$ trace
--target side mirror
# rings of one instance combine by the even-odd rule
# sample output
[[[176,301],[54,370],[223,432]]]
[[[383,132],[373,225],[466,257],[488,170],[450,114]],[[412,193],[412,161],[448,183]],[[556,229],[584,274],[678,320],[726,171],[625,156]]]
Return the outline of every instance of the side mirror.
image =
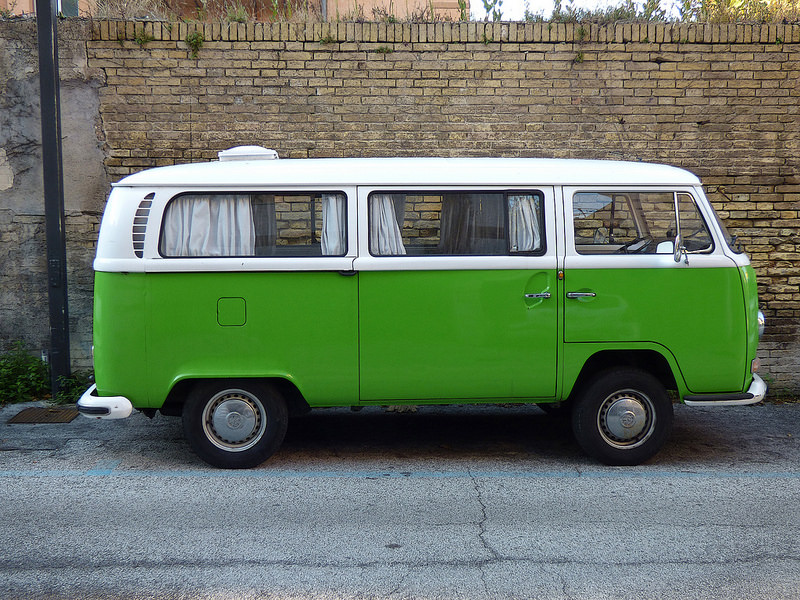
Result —
[[[674,243],[671,241],[663,241],[658,244],[656,250],[656,254],[663,254],[661,255],[670,254],[674,254]]]

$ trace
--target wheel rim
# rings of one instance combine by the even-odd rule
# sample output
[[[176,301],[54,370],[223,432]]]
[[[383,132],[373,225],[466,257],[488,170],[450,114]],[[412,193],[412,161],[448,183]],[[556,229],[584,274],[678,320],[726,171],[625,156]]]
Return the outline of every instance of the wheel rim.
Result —
[[[656,421],[654,404],[647,395],[638,390],[626,389],[615,392],[607,397],[602,404],[598,413],[598,429],[605,442],[614,447],[628,449],[640,446],[650,438],[655,428]]]
[[[267,421],[265,410],[258,398],[243,390],[237,389],[232,389],[219,392],[207,403],[202,416],[203,429],[206,436],[214,445],[223,450],[233,452],[238,452],[246,450],[254,446],[263,436],[266,429]]]

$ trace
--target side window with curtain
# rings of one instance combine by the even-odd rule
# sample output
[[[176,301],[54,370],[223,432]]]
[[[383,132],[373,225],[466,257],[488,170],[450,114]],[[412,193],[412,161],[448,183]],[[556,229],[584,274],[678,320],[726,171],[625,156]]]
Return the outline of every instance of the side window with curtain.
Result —
[[[538,192],[464,192],[458,191],[426,192],[375,192],[369,195],[369,250],[373,256],[396,256],[400,255],[499,256],[514,254],[539,254],[544,252],[544,238],[542,234],[543,214],[543,195]]]
[[[279,193],[254,192],[241,194],[209,193],[187,193],[172,199],[165,212],[160,243],[160,253],[165,257],[285,257],[342,256],[346,254],[346,196],[342,193]]]

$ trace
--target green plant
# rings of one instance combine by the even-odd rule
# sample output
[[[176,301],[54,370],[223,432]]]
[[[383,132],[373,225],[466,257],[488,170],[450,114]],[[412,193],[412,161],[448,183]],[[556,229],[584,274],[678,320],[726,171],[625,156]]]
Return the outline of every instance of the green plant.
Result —
[[[249,15],[246,8],[239,2],[234,3],[236,4],[226,6],[226,22],[246,23],[249,19]]]
[[[502,20],[502,6],[503,0],[482,0],[486,13],[487,19],[497,22]]]
[[[641,6],[634,0],[623,0],[620,4],[602,9],[584,9],[575,5],[575,0],[567,0],[566,4],[561,0],[555,0],[553,11],[549,20],[553,22],[582,22],[611,23],[619,21],[634,21],[663,22],[667,20],[666,12],[660,8],[660,0],[646,0]],[[690,2],[695,0],[685,0]]]
[[[374,51],[375,53],[382,54],[389,54],[393,52],[393,49],[387,46],[378,46]]]
[[[578,40],[583,42],[587,35],[587,31],[585,27],[581,25],[578,29],[577,32]]]
[[[144,47],[148,43],[156,39],[151,35],[145,32],[144,28],[141,28],[136,34],[134,40],[140,47]]]
[[[573,60],[574,63],[578,64],[584,62],[585,56],[584,58],[584,53],[581,51],[579,51]]]
[[[485,45],[487,45],[493,42],[493,38],[488,38],[485,32],[482,35],[482,36],[480,41]]]
[[[714,23],[752,22],[765,23],[794,23],[800,20],[800,3],[795,0],[682,0],[678,10],[680,21],[700,21]]]
[[[199,51],[203,44],[204,40],[202,33],[195,31],[188,34],[185,40],[185,42],[191,51],[191,58],[197,58]]]
[[[94,382],[94,374],[90,371],[77,371],[66,377],[59,377],[59,389],[53,401],[57,404],[75,404],[81,396]]]
[[[48,365],[39,358],[31,354],[23,342],[18,341],[13,344],[10,350],[0,355],[0,405],[12,402],[23,402],[42,398],[48,394],[50,387]]]
[[[336,40],[330,34],[326,34],[320,38],[319,43],[325,45],[323,44],[327,44],[334,43]]]
[[[14,15],[14,10],[16,7],[18,1],[14,0],[7,5],[9,6],[0,9],[0,19],[11,19]]]
[[[459,21],[469,21],[469,16],[467,8],[467,0],[458,0],[459,14]]]
[[[90,11],[90,17],[99,19],[120,20],[124,21],[137,19],[156,20],[166,20],[169,16],[169,11],[164,0],[96,0],[88,4],[92,7]]]
[[[398,20],[394,14],[393,9],[393,4],[394,3],[390,2],[388,9],[383,7],[377,6],[372,9],[373,17],[375,21],[389,23],[397,23]]]

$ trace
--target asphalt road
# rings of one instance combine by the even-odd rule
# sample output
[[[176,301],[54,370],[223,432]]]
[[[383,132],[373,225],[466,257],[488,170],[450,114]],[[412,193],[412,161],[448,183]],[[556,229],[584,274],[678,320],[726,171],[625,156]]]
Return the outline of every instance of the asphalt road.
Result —
[[[676,408],[675,430],[668,446],[649,464],[632,468],[607,468],[581,455],[564,425],[535,408],[424,408],[411,415],[378,409],[319,411],[292,421],[283,450],[257,470],[231,472],[209,468],[188,451],[178,419],[137,415],[124,421],[103,422],[80,418],[67,425],[8,425],[20,405],[0,409],[0,598],[171,598],[179,599],[290,598],[414,598],[431,599],[564,598],[665,599],[720,598],[797,599],[800,587],[800,405],[706,409]]]

